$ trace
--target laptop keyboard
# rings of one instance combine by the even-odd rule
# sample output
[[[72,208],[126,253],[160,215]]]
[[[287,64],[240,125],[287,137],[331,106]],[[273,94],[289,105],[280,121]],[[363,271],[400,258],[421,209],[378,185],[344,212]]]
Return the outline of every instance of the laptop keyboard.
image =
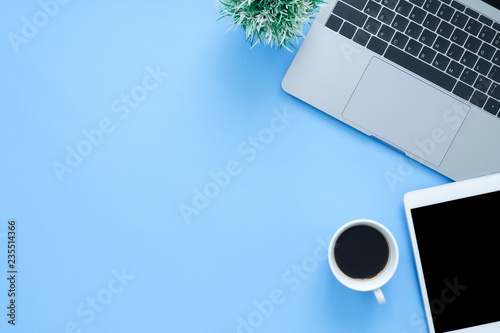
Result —
[[[337,2],[326,24],[329,29],[333,30],[406,69],[496,116],[500,118],[500,24],[454,0],[343,0]]]

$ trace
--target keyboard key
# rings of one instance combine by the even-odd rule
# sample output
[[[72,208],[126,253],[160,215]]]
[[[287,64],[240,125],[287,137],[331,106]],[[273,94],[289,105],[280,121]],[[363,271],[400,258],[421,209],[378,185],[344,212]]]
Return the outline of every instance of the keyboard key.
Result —
[[[493,20],[490,19],[482,15],[479,17],[479,21],[488,26],[491,26],[493,24]]]
[[[384,52],[388,45],[386,42],[374,36],[373,36],[368,43],[367,48],[374,52],[380,54],[378,55],[383,55]]]
[[[399,65],[429,81],[439,86],[448,91],[451,91],[456,82],[454,78],[442,72],[428,64],[419,60],[411,55],[405,53],[397,48],[393,46],[389,46],[384,56],[389,60],[394,62]]]
[[[474,68],[474,64],[475,65],[478,58],[478,56],[474,54],[469,51],[465,51],[465,52],[460,61],[460,63],[470,68]]]
[[[446,22],[441,22],[436,32],[440,35],[446,38],[450,37],[455,28],[450,24]]]
[[[444,54],[448,49],[449,45],[450,47],[451,42],[446,39],[445,39],[442,37],[438,37],[432,47],[433,49]]]
[[[481,58],[477,60],[477,62],[475,66],[474,65],[474,70],[483,75],[487,75],[489,73],[492,66],[493,65],[489,62]]]
[[[339,31],[340,34],[347,38],[351,39],[356,31],[356,27],[350,23],[348,22],[344,22],[344,23]]]
[[[492,83],[492,84],[488,92],[488,96],[489,95],[494,98],[498,100],[500,100],[500,84],[498,83]]]
[[[469,19],[468,23],[464,26],[465,31],[473,35],[477,35],[480,30],[481,30],[482,26],[483,25],[479,22],[473,19]]]
[[[464,68],[464,66],[454,61],[451,61],[446,71],[448,74],[456,78],[459,78]]]
[[[382,7],[377,3],[373,1],[369,1],[366,6],[363,12],[373,17],[377,17],[377,16],[380,11]]]
[[[358,29],[354,36],[352,40],[357,43],[361,45],[361,46],[365,46],[368,42],[369,39],[371,35],[365,31],[360,29]]]
[[[475,11],[469,8],[466,8],[465,13],[470,16],[476,19],[479,17],[479,13],[478,13]]]
[[[479,76],[475,82],[474,84],[474,88],[486,93],[487,92],[489,87],[492,82],[492,81],[483,76]]]
[[[347,5],[342,2],[337,2],[337,3],[333,11],[333,13],[347,21],[348,21],[357,26],[362,27],[367,18],[367,15],[363,13],[358,11]]]
[[[376,35],[378,31],[381,25],[382,24],[378,21],[372,18],[368,18],[368,19],[365,24],[364,29],[372,34]]]
[[[447,67],[450,61],[450,59],[446,57],[441,54],[437,54],[435,59],[433,60],[432,65],[437,68],[444,71]]]
[[[460,61],[461,58],[464,52],[464,49],[455,44],[452,44],[449,48],[446,54],[446,55],[454,60],[459,61]]]
[[[496,37],[495,38],[492,43],[495,47],[500,48],[500,33],[497,33]]]
[[[409,19],[417,23],[422,23],[424,19],[427,14],[425,11],[417,7],[414,7],[411,12],[409,16]]]
[[[451,6],[456,9],[460,11],[464,11],[465,10],[465,6],[455,1],[452,1]]]
[[[487,26],[483,26],[478,36],[480,39],[488,43],[492,41],[496,34],[496,31],[491,28]]]
[[[376,35],[379,37],[383,40],[387,42],[390,42],[395,32],[395,30],[390,27],[386,25],[383,25],[380,29],[378,34]]]
[[[367,0],[343,0],[343,1],[360,10],[364,10],[363,9],[366,4]]]
[[[390,25],[395,15],[394,13],[386,8],[382,8],[378,17],[378,18],[381,22]]]
[[[418,38],[423,29],[421,26],[411,21],[408,27],[405,32],[406,34],[407,35],[415,39],[419,39]]]
[[[408,2],[404,0],[400,0],[395,8],[395,11],[399,14],[403,16],[408,16],[408,15],[412,9],[413,5]]]
[[[408,41],[409,39],[410,38],[406,36],[399,32],[396,32],[396,33],[391,42],[392,45],[396,46],[401,49],[403,49]]]
[[[477,78],[478,74],[476,73],[471,69],[465,68],[460,77],[460,80],[470,85],[473,85]]]
[[[486,101],[488,98],[485,94],[481,92],[476,90],[473,94],[471,98],[470,97],[470,102],[475,105],[481,108],[485,105]]]
[[[428,29],[432,31],[436,30],[440,22],[440,19],[432,15],[428,14],[424,20],[423,22],[423,26]]]
[[[394,9],[398,1],[399,0],[382,0],[382,5],[387,7],[391,9]]]
[[[468,16],[462,13],[457,11],[453,16],[450,22],[454,25],[460,28],[462,28],[464,27],[468,20]]]
[[[328,20],[325,26],[332,30],[338,32],[343,22],[344,21],[337,16],[332,14]]]
[[[439,7],[440,3],[438,0],[426,0],[423,6],[424,9],[434,14],[435,13],[436,13]]]
[[[461,30],[457,29],[455,29],[450,39],[455,43],[459,45],[463,45],[468,36],[468,34]]]
[[[411,39],[410,39],[405,48],[405,51],[411,54],[416,57],[418,56],[420,52],[424,45],[415,40]]]
[[[496,66],[493,66],[492,70],[491,68],[489,75],[488,73],[488,78],[492,79],[492,80],[500,83],[500,67]]]
[[[495,51],[494,47],[491,46],[485,43],[484,42],[478,52],[479,55],[485,59],[490,60],[492,57]]]
[[[426,29],[424,29],[419,39],[419,41],[428,46],[432,46],[437,36],[436,34]]]
[[[500,109],[500,102],[495,100],[489,97],[485,105],[484,106],[484,110],[494,115],[496,115],[499,113]]]
[[[449,5],[442,4],[437,13],[437,16],[441,18],[443,20],[447,21],[451,18],[455,11],[452,7],[448,6]]]
[[[497,50],[495,54],[492,59],[492,62],[497,65],[500,65],[500,50]]]
[[[453,93],[462,98],[462,99],[469,100],[469,99],[472,95],[474,91],[475,90],[471,87],[459,81],[456,85],[454,89],[453,88]]]
[[[430,64],[433,60],[436,55],[436,51],[433,50],[428,47],[424,46],[422,50],[419,55],[419,59],[426,62]]]
[[[477,52],[482,43],[480,40],[472,36],[469,36],[466,42],[465,41],[464,47],[472,52]]]
[[[409,20],[398,14],[393,21],[391,25],[394,28],[399,31],[404,32],[409,23]]]

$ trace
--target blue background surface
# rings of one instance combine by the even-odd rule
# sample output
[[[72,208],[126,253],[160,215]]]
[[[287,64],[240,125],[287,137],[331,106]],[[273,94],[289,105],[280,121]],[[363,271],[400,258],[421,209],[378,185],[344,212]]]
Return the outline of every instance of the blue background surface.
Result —
[[[282,91],[280,83],[295,54],[260,46],[250,49],[241,30],[227,32],[231,21],[217,21],[217,1],[115,1],[72,1],[43,9],[45,1],[0,2],[0,155],[0,276],[7,275],[7,220],[17,219],[16,327],[7,323],[8,281],[0,282],[0,330],[24,332],[243,332],[427,332],[401,197],[408,191],[446,183],[450,180],[388,148]],[[357,218],[377,219],[391,230],[400,245],[400,265],[392,280],[383,288],[388,303],[379,307],[372,293],[355,292],[341,285],[330,271],[324,248],[340,225]],[[28,22],[39,25],[30,31]]]

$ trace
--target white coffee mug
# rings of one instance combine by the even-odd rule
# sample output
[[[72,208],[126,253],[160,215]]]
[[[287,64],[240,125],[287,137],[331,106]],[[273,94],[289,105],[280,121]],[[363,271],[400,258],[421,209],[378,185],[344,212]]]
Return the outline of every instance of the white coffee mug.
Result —
[[[388,282],[395,272],[399,261],[399,253],[397,244],[395,238],[388,229],[381,224],[372,220],[360,219],[345,224],[335,233],[330,243],[328,254],[330,268],[337,279],[344,285],[354,290],[361,291],[373,291],[377,299],[379,304],[384,304],[386,301],[384,296],[380,288]],[[355,226],[368,226],[377,230],[385,239],[387,243],[389,252],[387,261],[385,266],[378,274],[371,278],[363,279],[356,279],[345,274],[339,267],[335,259],[334,250],[335,252],[335,246],[339,237],[345,231]]]

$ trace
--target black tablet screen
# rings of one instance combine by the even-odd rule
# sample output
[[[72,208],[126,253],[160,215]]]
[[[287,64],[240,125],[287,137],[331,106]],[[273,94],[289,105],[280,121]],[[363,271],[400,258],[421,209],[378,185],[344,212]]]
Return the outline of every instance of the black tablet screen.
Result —
[[[426,286],[436,332],[440,333],[500,321],[500,191],[489,193],[413,209],[411,211]]]

